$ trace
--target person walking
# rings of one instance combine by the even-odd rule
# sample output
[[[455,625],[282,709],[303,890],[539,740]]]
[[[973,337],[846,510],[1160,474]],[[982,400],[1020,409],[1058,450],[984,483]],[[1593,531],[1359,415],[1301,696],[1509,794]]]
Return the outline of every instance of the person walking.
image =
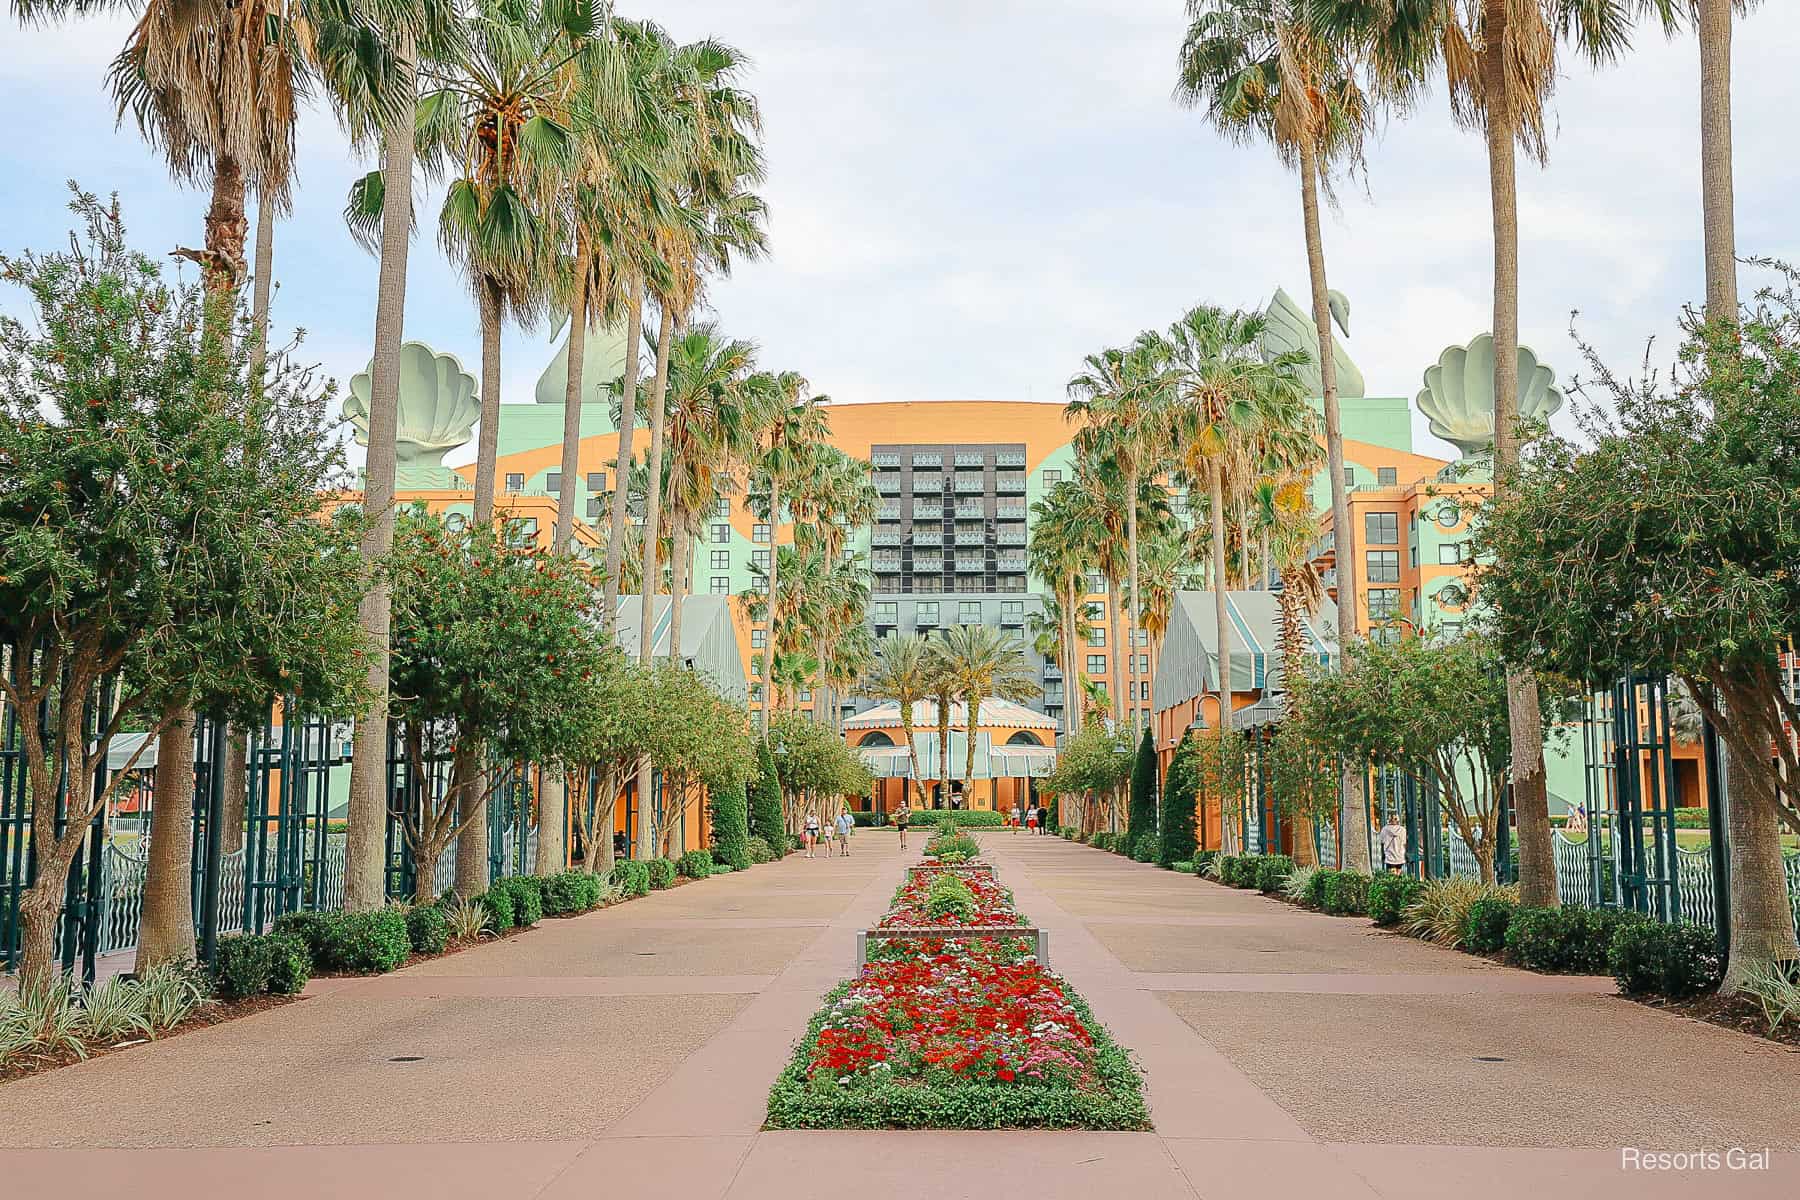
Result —
[[[1039,836],[1045,835],[1048,831],[1048,823],[1049,813],[1047,807],[1040,803],[1036,806],[1037,830]]]
[[[900,807],[895,811],[894,822],[899,834],[899,842],[900,848],[905,849],[907,845],[907,835],[910,818],[910,808],[907,802],[903,801]]]
[[[1015,833],[1023,824],[1022,810],[1019,804],[1015,803],[1010,814],[1010,824]]]
[[[816,812],[809,811],[805,818],[803,826],[803,839],[806,858],[811,859],[815,857],[815,849],[820,831],[820,822]]]
[[[1026,809],[1025,822],[1028,833],[1035,833],[1038,819],[1037,809],[1035,807]]]
[[[1386,822],[1380,829],[1380,844],[1383,864],[1390,874],[1403,874],[1406,868],[1407,846],[1407,831],[1396,813],[1390,812]]]
[[[847,808],[842,810],[836,820],[835,827],[839,855],[848,856],[850,852],[850,839],[852,830],[854,826],[854,819]]]

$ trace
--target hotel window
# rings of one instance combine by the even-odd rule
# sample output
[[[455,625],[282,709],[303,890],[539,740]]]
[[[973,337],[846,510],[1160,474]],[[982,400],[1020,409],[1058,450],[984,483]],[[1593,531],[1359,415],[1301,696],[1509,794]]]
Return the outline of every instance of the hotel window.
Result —
[[[714,524],[711,529],[712,541],[716,544],[728,544],[731,539],[731,529],[729,524]]]
[[[1463,561],[1461,543],[1447,543],[1439,545],[1439,565],[1458,565]]]
[[[753,649],[760,649],[764,648],[766,644],[767,632],[766,628],[756,628],[751,631],[751,645]]]
[[[1095,623],[1104,622],[1106,615],[1105,602],[1096,601],[1088,604],[1086,608],[1086,616],[1089,621]]]
[[[1453,638],[1461,635],[1463,627],[1463,623],[1459,621],[1446,621],[1441,624],[1440,629],[1443,635],[1447,638]]]
[[[1086,673],[1091,676],[1101,676],[1105,674],[1107,669],[1107,662],[1105,654],[1091,654],[1086,657]]]
[[[726,575],[716,575],[711,578],[711,595],[730,595],[730,577]]]
[[[730,509],[730,502],[728,498],[720,497],[714,501],[714,516],[720,519],[724,519],[729,517]]]
[[[606,490],[606,472],[588,472],[586,478],[586,487],[591,492],[601,492]]]
[[[560,470],[546,473],[544,486],[547,494],[556,494],[560,492],[561,476]]]
[[[1393,486],[1397,484],[1397,469],[1393,467],[1377,467],[1378,482],[1379,486]]]
[[[750,699],[754,702],[761,702],[763,694],[763,689],[760,683],[754,683],[750,685],[749,693]]]
[[[730,552],[723,550],[715,550],[710,553],[710,565],[714,571],[728,570],[730,565]]]
[[[1150,669],[1148,655],[1137,655],[1137,673],[1140,675],[1147,675]]]
[[[982,624],[982,605],[980,601],[960,601],[958,608],[958,621],[962,624]]]
[[[1462,521],[1462,513],[1460,507],[1455,501],[1447,500],[1438,507],[1435,516],[1435,521],[1442,527],[1448,529],[1454,527]]]
[[[915,607],[915,622],[921,626],[936,626],[939,618],[939,603],[935,601],[917,603]]]
[[[1104,575],[1095,573],[1087,575],[1087,587],[1089,594],[1105,594],[1108,590],[1107,580]]]
[[[1061,470],[1047,469],[1042,472],[1042,487],[1047,490],[1054,487],[1062,481],[1063,476]]]
[[[1370,512],[1365,514],[1365,544],[1370,545],[1399,545],[1398,514],[1393,512]]]
[[[1344,482],[1346,486],[1354,486],[1355,482],[1355,467],[1348,465],[1344,469]]]
[[[1367,552],[1367,580],[1372,583],[1391,583],[1399,581],[1399,556],[1397,550],[1381,550]]]
[[[766,576],[758,576],[752,578],[752,590],[759,594],[767,594],[768,590],[768,580]]]
[[[1011,620],[1017,621],[1023,619],[1024,613],[1024,601],[1002,601],[1000,607],[1000,613],[1002,621]]]
[[[507,473],[505,477],[505,490],[509,493],[517,493],[523,490],[525,477],[522,473]]]
[[[1410,566],[1415,569],[1419,566],[1419,548],[1416,541],[1409,546],[1409,558]]]
[[[812,693],[810,689],[802,689],[798,694],[797,700],[801,703],[809,703],[812,699]]]
[[[770,563],[770,550],[753,550],[752,555],[752,564],[766,569]]]
[[[753,529],[752,541],[759,543],[770,543],[770,527],[766,524],[754,524]]]
[[[1371,588],[1368,592],[1368,614],[1370,619],[1376,621],[1387,621],[1397,619],[1400,614],[1400,594],[1398,588]]]
[[[598,496],[588,498],[587,505],[587,516],[591,519],[597,519],[602,516],[603,502],[603,498]]]
[[[1089,646],[1096,647],[1104,647],[1106,643],[1106,627],[1102,625],[1095,625],[1089,630],[1088,639]]]
[[[1172,514],[1178,516],[1185,516],[1188,512],[1188,495],[1183,492],[1173,492],[1168,495],[1169,510]]]
[[[1140,628],[1134,631],[1133,640],[1133,644],[1139,646],[1149,646],[1149,630]]]

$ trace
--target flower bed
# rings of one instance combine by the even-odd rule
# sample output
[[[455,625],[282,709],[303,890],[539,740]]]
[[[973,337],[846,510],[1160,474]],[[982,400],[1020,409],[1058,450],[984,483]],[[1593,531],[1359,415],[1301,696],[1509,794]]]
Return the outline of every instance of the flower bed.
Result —
[[[1029,937],[957,937],[958,928],[1026,925],[1007,890],[988,874],[909,872],[881,923],[881,928],[942,928],[947,935],[872,942],[871,959],[858,977],[833,990],[770,1092],[767,1123],[770,1128],[1052,1128],[1141,1129],[1150,1127],[1137,1070],[1074,991],[1036,960]]]

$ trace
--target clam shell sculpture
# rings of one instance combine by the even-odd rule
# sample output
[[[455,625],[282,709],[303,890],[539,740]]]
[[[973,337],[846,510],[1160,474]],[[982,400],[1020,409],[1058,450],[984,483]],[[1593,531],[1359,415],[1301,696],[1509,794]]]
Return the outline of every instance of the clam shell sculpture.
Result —
[[[400,467],[441,467],[444,454],[468,441],[480,413],[476,379],[465,370],[456,356],[437,352],[424,343],[408,341],[401,345],[397,434],[397,462]],[[342,411],[355,427],[357,443],[367,446],[371,379],[369,368],[353,377]]]
[[[1415,405],[1428,420],[1431,433],[1457,446],[1467,458],[1487,451],[1494,442],[1494,349],[1492,336],[1484,332],[1465,346],[1446,347],[1436,364],[1424,372],[1425,388],[1416,396]],[[1521,344],[1518,349],[1519,413],[1525,419],[1546,418],[1561,408],[1565,397],[1554,385],[1555,373],[1539,362],[1533,350]]]

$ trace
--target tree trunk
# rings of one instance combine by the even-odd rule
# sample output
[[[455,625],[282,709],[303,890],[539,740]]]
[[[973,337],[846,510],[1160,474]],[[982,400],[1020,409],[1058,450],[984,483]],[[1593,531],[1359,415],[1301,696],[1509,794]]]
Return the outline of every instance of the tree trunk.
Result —
[[[442,852],[427,838],[414,852],[415,879],[413,899],[414,904],[428,904],[436,900],[435,881],[437,864]]]
[[[1137,630],[1139,621],[1140,573],[1138,546],[1138,473],[1135,468],[1127,474],[1127,545],[1129,582],[1126,637],[1126,671],[1130,686],[1128,692],[1137,692],[1136,652]],[[1131,695],[1130,700],[1132,719],[1131,725],[1134,741],[1140,732],[1140,706],[1136,695]]]
[[[1736,320],[1738,313],[1738,291],[1736,269],[1731,100],[1732,0],[1699,0],[1697,6],[1701,83],[1701,166],[1703,197],[1707,317],[1712,320]]]
[[[497,449],[501,384],[501,342],[505,297],[498,282],[482,274],[476,280],[481,342],[481,372],[480,427],[477,443],[477,458],[473,505],[473,526],[488,526],[493,520],[496,494]]]
[[[1356,639],[1359,607],[1356,543],[1350,515],[1327,278],[1318,208],[1318,162],[1315,145],[1309,137],[1301,140],[1302,199],[1314,322],[1319,338],[1319,359],[1328,469],[1332,500],[1339,655]],[[1342,854],[1340,867],[1367,870],[1369,866],[1367,801],[1363,776],[1355,770],[1345,769],[1340,780],[1338,832]]]
[[[249,233],[246,215],[246,184],[242,163],[233,155],[221,154],[215,160],[210,202],[204,220],[205,251],[201,255],[184,254],[199,261],[207,290],[214,292],[236,292],[246,271],[245,250]]]
[[[1231,731],[1233,718],[1230,631],[1226,586],[1223,466],[1215,461],[1208,472],[1209,492],[1213,532],[1212,547],[1217,645],[1217,690],[1219,702],[1218,728],[1223,732]]]
[[[670,652],[671,661],[679,665],[685,662],[681,647],[683,601],[689,574],[690,537],[685,513],[675,515],[671,561]]]
[[[455,890],[465,901],[488,891],[490,878],[487,782],[479,747],[459,745],[452,764],[452,785],[457,791],[456,805],[460,832],[457,839]]]
[[[587,316],[586,269],[579,269],[571,305],[568,368],[564,402],[563,438],[560,465],[558,503],[552,551],[558,554],[571,555],[575,509],[576,482],[578,477],[582,402],[581,397]]]
[[[768,587],[765,606],[765,641],[762,658],[763,699],[760,711],[761,732],[766,741],[775,688],[773,683],[777,628],[776,605],[779,559],[778,531],[780,514],[781,492],[778,480],[770,476],[769,565],[766,575]]]
[[[1730,857],[1729,963],[1720,991],[1727,995],[1737,994],[1751,969],[1772,962],[1794,963],[1800,956],[1785,875],[1779,825],[1767,761],[1759,762],[1739,745],[1736,738],[1725,738],[1730,789],[1725,801]]]
[[[1121,581],[1109,579],[1108,613],[1109,641],[1112,648],[1109,658],[1109,677],[1112,695],[1112,712],[1115,730],[1123,730],[1125,711],[1123,653],[1127,648],[1121,646]]]
[[[653,656],[654,598],[661,580],[657,565],[663,484],[662,465],[666,419],[665,406],[668,360],[674,325],[672,309],[665,305],[660,318],[657,353],[651,396],[650,435],[643,534],[639,657],[641,662],[648,664]]]
[[[166,725],[158,739],[149,853],[143,890],[139,937],[134,969],[138,974],[161,962],[194,956],[195,946],[192,883],[192,847],[195,786],[193,736],[196,722],[192,710],[179,710],[165,715]]]
[[[274,204],[259,192],[258,200],[252,300],[252,343],[248,377],[257,385],[261,384],[265,371],[272,286],[273,239],[276,213]]]
[[[360,541],[367,583],[358,614],[366,655],[366,683],[372,700],[355,721],[347,812],[345,909],[366,912],[385,903],[388,790],[388,699],[390,668],[391,594],[383,572],[373,568],[391,554],[395,528],[394,502],[400,354],[403,337],[407,267],[412,214],[413,106],[403,104],[384,130],[383,162],[384,194],[370,389],[369,429],[364,484],[364,510],[370,519]],[[410,44],[402,44],[397,56],[402,93],[410,94],[414,86]]]
[[[980,702],[980,696],[972,694],[965,698],[967,730],[965,752],[965,803],[972,801],[973,787],[973,775]]]
[[[247,731],[238,726],[228,726],[226,730],[222,812],[222,846],[224,854],[232,854],[244,848],[247,822],[247,790],[248,780]]]
[[[603,616],[608,632],[615,626],[628,509],[628,492],[627,483],[632,462],[632,444],[636,413],[636,396],[639,367],[643,297],[640,290],[634,284],[628,309],[627,330],[627,351],[624,367],[618,437],[618,449],[605,562],[605,592]]]
[[[567,767],[560,763],[547,763],[540,767],[537,828],[538,838],[532,873],[541,877],[557,874],[565,869],[567,860],[566,833],[568,814]]]
[[[1508,487],[1507,473],[1518,461],[1518,251],[1515,122],[1509,99],[1505,54],[1508,41],[1504,0],[1487,0],[1482,58],[1483,85],[1488,101],[1486,136],[1490,170],[1494,264],[1493,316],[1495,421],[1494,475],[1496,495]],[[1514,810],[1518,826],[1521,904],[1536,907],[1558,906],[1544,759],[1542,721],[1535,678],[1529,671],[1509,670],[1507,678]]]

